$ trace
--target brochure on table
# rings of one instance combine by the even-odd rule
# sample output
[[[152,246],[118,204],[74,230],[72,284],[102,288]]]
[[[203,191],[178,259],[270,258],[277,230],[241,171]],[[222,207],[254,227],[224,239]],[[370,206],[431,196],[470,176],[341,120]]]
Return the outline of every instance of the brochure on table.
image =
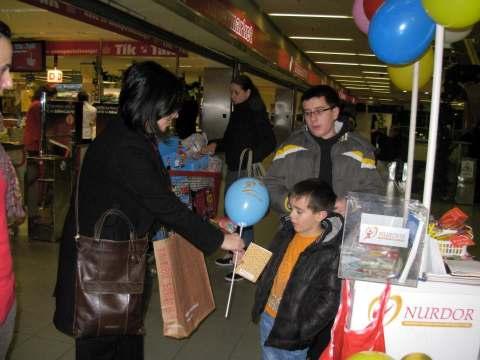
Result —
[[[416,286],[420,271],[423,245],[428,217],[428,210],[416,200],[405,203],[402,199],[362,193],[351,192],[347,196],[347,207],[339,271],[339,276],[343,278],[376,282],[399,284],[409,286]]]

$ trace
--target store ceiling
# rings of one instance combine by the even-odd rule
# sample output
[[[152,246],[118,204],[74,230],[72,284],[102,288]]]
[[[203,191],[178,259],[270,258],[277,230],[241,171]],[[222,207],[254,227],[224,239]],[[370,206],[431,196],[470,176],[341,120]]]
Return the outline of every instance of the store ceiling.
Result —
[[[28,39],[35,39],[51,41],[64,41],[68,40],[72,41],[93,40],[126,41],[130,39],[122,35],[69,18],[16,0],[1,0],[0,16],[0,20],[4,21],[11,27],[13,34],[15,40]],[[192,53],[188,53],[188,57],[180,57],[180,71],[193,73],[192,77],[199,76],[205,67],[219,67],[223,65]],[[112,72],[118,75],[122,69],[128,67],[135,58],[124,56],[126,57],[113,57],[108,59],[107,63]],[[169,69],[174,70],[176,65],[175,59],[167,57],[161,58],[156,57],[156,60]],[[76,69],[73,59],[67,59],[63,56],[59,56],[59,66],[61,67],[62,63],[69,68]]]
[[[351,65],[317,64],[323,71],[333,77],[342,85],[351,89],[349,92],[359,97],[362,102],[369,99],[384,103],[406,103],[410,101],[410,94],[400,91],[388,81],[374,79],[377,78],[388,79],[387,68],[372,53],[369,47],[367,36],[358,29],[351,17],[353,1],[349,0],[281,0],[254,0],[265,14],[278,13],[342,15],[350,16],[347,18],[340,19],[295,17],[285,17],[269,16],[273,22],[285,36],[325,37],[348,38],[352,41],[335,41],[303,40],[291,39],[312,61],[353,63],[370,65]],[[477,49],[480,45],[480,27],[479,23],[469,37],[477,38]],[[358,55],[326,54],[320,54],[308,53],[309,51],[354,53]],[[426,101],[430,100],[430,95],[424,91],[420,95],[421,100]],[[451,65],[452,56],[448,56],[444,61],[445,67]],[[375,87],[383,83],[387,83],[386,87]],[[424,89],[428,90],[432,87],[428,85]],[[361,90],[353,90],[356,88],[368,88]],[[444,52],[449,55],[449,49]],[[358,76],[356,78],[347,76]],[[334,75],[344,75],[340,77]]]
[[[349,41],[328,41],[291,39],[300,50],[305,52],[313,62],[343,62],[374,65],[372,66],[360,65],[316,64],[322,71],[331,76],[343,86],[350,89],[350,93],[357,96],[362,102],[374,101],[386,104],[409,103],[410,95],[395,88],[389,81],[386,68],[370,51],[367,38],[355,25],[351,16],[353,0],[254,0],[265,14],[276,13],[298,13],[340,15],[346,15],[345,19],[279,17],[270,16],[271,20],[285,36],[306,36],[339,37],[353,39]],[[0,11],[0,19],[10,24],[16,38],[55,40],[128,40],[124,36],[99,28],[14,0],[2,0]],[[224,54],[229,54],[242,60],[246,55],[203,30],[191,24],[160,6],[152,0],[118,0],[114,2],[134,15],[194,42],[208,47]],[[203,67],[223,65],[189,52],[189,57],[180,59],[180,65],[184,71],[201,73]],[[114,60],[118,69],[127,67],[132,58],[119,58]],[[308,53],[308,51],[346,53],[354,53],[354,55]],[[173,68],[172,59],[160,59],[161,63]],[[421,99],[427,101],[431,95],[421,92]],[[470,36],[479,37],[478,23],[477,28]],[[241,2],[236,2],[236,6],[240,6]],[[268,82],[263,86],[269,86]]]

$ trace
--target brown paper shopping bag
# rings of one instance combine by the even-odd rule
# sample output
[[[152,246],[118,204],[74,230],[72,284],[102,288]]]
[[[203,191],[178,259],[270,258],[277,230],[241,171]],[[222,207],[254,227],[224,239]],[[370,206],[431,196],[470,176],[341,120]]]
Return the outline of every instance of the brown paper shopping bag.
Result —
[[[203,253],[178,234],[172,233],[167,239],[153,242],[158,276],[164,336],[179,338],[188,337],[215,308],[213,296]]]

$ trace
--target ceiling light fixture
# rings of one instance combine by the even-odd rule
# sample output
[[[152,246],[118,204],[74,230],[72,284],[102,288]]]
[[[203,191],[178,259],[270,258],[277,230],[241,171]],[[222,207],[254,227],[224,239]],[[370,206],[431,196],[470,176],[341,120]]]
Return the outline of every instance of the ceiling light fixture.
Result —
[[[388,75],[388,72],[372,71],[366,71],[362,70],[362,73],[369,74],[373,74]]]
[[[387,65],[381,64],[371,64],[364,63],[360,64],[361,66],[370,67],[385,67],[386,69]]]
[[[363,78],[368,79],[375,80],[384,81],[390,81],[390,79],[389,78],[373,77],[369,77],[367,76]]]
[[[316,61],[314,62],[318,64],[333,65],[337,65],[354,66],[358,66],[377,67],[387,67],[386,65],[378,64],[368,64],[360,63],[342,62],[334,62],[320,61]]]
[[[362,76],[346,75],[334,74],[329,75],[332,77],[345,78],[363,78]]]
[[[371,57],[375,57],[375,56],[374,54],[366,53],[360,53],[357,55],[362,56]]]
[[[340,52],[333,52],[321,51],[307,50],[309,51],[305,51],[305,53],[314,54],[332,55],[338,55],[353,56],[357,55],[356,53]]]
[[[351,38],[346,38],[326,37],[322,37],[304,36],[290,36],[288,37],[292,39],[305,40],[313,40],[332,41],[353,41],[353,39]]]
[[[383,101],[393,101],[393,99],[382,98],[378,98],[378,100]]]
[[[388,82],[374,81],[368,80],[366,81],[370,84],[378,84],[385,85],[390,83]]]
[[[370,90],[370,88],[366,87],[356,87],[346,86],[347,89],[354,90]]]
[[[351,19],[352,17],[353,16],[342,15],[322,14],[312,14],[292,13],[270,13],[267,15],[274,17],[293,17],[314,18],[321,18],[342,19]]]
[[[358,63],[340,62],[334,62],[320,61],[316,61],[314,62],[318,64],[331,65],[337,65],[352,66],[356,66],[360,65]]]
[[[339,82],[344,83],[364,83],[364,81],[362,80],[358,80],[342,79],[338,79]]]

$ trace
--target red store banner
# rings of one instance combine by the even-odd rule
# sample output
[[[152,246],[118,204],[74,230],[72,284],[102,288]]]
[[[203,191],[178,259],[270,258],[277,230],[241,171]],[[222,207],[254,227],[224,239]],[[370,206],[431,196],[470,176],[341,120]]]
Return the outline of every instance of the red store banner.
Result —
[[[93,12],[82,9],[60,0],[19,0],[22,2],[30,4],[73,19],[82,22],[126,36],[130,38],[135,39],[148,44],[155,45],[161,48],[166,49],[175,53],[179,52],[180,56],[183,56],[180,49],[164,41],[128,26],[122,24],[113,20],[103,17]],[[151,55],[154,56],[162,56],[160,55]]]
[[[178,54],[170,49],[172,48],[166,42],[164,47],[144,42],[126,41],[105,41],[101,42],[97,41],[48,41],[46,48],[46,55],[75,56],[95,56],[101,54],[107,56],[124,56],[159,57],[174,57]],[[177,51],[179,56],[184,57],[188,56],[185,51]]]

